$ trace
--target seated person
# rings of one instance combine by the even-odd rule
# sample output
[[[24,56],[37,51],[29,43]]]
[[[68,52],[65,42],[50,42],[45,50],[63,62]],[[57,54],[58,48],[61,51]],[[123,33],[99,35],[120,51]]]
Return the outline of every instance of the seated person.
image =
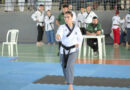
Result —
[[[100,35],[101,34],[101,30],[102,30],[101,26],[98,22],[98,18],[97,17],[93,17],[92,23],[89,24],[86,30],[87,30],[86,34],[89,35]],[[87,43],[94,51],[94,55],[96,56],[97,55],[98,47],[97,39],[87,39]]]

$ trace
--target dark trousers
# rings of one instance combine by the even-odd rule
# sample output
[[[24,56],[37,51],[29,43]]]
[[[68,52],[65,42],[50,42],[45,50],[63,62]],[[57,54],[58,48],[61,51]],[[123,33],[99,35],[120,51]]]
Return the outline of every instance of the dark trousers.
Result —
[[[120,44],[123,43],[127,42],[126,41],[125,39],[126,33],[125,32],[121,30],[120,40]]]
[[[95,52],[99,51],[98,50],[98,44],[97,39],[87,39],[87,43],[94,51]]]
[[[44,32],[44,27],[38,25],[37,27],[38,33],[37,40],[38,42],[42,41],[42,39]]]
[[[130,44],[130,28],[126,28],[127,32],[126,41],[127,42]]]

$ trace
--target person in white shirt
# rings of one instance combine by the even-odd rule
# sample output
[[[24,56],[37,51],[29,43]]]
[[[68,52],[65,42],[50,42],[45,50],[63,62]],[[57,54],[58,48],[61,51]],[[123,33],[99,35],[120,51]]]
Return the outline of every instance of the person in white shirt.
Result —
[[[82,12],[78,13],[77,19],[77,23],[80,28],[80,29],[82,33],[82,34],[86,34],[86,28],[85,30],[86,26],[85,19],[87,15],[87,13],[86,13],[84,8],[82,7],[81,6],[81,11]]]
[[[73,22],[76,23],[76,14],[73,10],[73,8],[72,4],[69,4],[68,8],[70,12],[71,11],[73,15]]]
[[[129,12],[126,16],[125,18],[126,22],[126,28],[127,32],[126,41],[126,47],[130,46],[128,42],[130,42],[130,8],[129,10],[128,8]]]
[[[91,6],[87,6],[86,8],[86,12],[87,14],[85,18],[85,22],[88,27],[88,24],[92,23],[93,17],[99,17],[91,10]]]
[[[116,15],[112,17],[112,27],[114,38],[114,47],[119,47],[120,39],[120,24],[124,22],[124,20],[121,20],[119,16],[119,11],[117,10],[115,14]]]
[[[73,24],[73,16],[72,12],[68,11],[67,11],[64,16],[66,24],[60,25],[60,26],[56,34],[56,39],[58,42],[59,40],[61,44],[60,49],[60,59],[63,71],[63,72],[65,79],[66,84],[70,85],[69,86],[68,90],[73,90],[73,84],[74,76],[74,72],[73,68],[75,60],[76,59],[78,54],[77,53],[78,49],[81,45],[82,43],[83,37],[79,28],[77,25]]]
[[[25,0],[18,0],[18,3],[20,12],[23,12],[24,10]]]
[[[42,46],[43,44],[42,39],[44,32],[44,5],[41,4],[36,12],[33,13],[31,17],[32,17],[33,20],[37,22],[37,26],[38,32],[37,41],[36,45],[38,46]]]
[[[54,22],[55,18],[54,15],[52,15],[50,10],[47,11],[47,16],[45,16],[45,27],[46,35],[48,40],[48,44],[52,44],[55,45],[55,41],[54,30]]]

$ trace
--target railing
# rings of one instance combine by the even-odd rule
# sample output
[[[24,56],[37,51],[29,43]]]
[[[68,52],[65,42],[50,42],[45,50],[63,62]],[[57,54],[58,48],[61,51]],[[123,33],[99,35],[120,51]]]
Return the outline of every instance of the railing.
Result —
[[[92,6],[93,9],[96,10],[116,10],[114,9],[123,10],[128,10],[126,9],[130,8],[130,0],[51,0],[53,1],[47,0],[25,0],[25,2],[18,2],[18,0],[0,0],[0,11],[20,11],[20,7],[21,9],[23,6],[24,10],[22,11],[35,10],[36,10],[39,4],[44,4],[46,9],[47,6],[50,6],[52,10],[61,10],[63,4],[71,4],[73,5],[73,9],[76,10],[80,10],[81,7],[85,7],[84,8],[89,5]],[[32,2],[29,2],[30,1]]]

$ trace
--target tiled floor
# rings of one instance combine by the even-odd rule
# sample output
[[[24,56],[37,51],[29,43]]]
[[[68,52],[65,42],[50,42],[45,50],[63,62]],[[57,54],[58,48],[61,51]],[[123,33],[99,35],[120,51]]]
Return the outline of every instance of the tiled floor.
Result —
[[[19,44],[18,46],[19,56],[17,60],[18,61],[36,62],[59,62],[59,57],[57,55],[58,51],[58,47],[57,45],[53,46],[55,45],[45,45],[41,47],[36,47],[36,45],[34,44]],[[99,57],[94,57],[93,59],[89,59],[87,55],[84,57],[82,52],[80,58],[77,58],[76,63],[82,63],[99,64],[123,64],[130,65],[130,48],[126,48],[125,46],[121,46],[118,48],[113,48],[113,46],[111,45],[106,45],[106,57],[104,57],[102,61],[97,58]],[[5,49],[5,56],[7,56],[7,49]],[[0,54],[1,56],[1,51]],[[1,44],[0,46],[1,48]]]

